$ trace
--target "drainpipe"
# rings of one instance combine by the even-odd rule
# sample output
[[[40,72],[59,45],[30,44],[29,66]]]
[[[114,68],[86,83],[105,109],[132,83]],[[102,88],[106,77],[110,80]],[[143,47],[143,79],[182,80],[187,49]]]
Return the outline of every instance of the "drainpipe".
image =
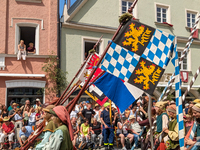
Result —
[[[60,62],[61,64],[60,57],[60,7],[59,9],[60,4],[60,0],[57,0],[57,50],[58,64],[58,68],[60,68]],[[58,95],[56,96],[60,97],[60,92],[62,91],[58,91]]]

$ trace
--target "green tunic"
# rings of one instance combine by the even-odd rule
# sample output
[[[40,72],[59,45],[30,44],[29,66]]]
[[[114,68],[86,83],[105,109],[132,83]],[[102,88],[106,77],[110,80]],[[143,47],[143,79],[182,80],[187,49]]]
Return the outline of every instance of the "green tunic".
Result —
[[[68,129],[66,125],[63,125],[59,127],[55,130],[56,133],[57,130],[61,130],[63,133],[63,140],[60,147],[60,150],[73,150],[73,146],[72,142],[70,138],[70,135]]]

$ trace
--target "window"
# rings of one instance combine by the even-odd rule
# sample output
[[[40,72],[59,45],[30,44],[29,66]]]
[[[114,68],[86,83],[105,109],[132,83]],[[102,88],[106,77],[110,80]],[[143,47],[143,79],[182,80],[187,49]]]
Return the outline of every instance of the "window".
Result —
[[[122,1],[122,14],[126,13],[127,11],[128,13],[128,10],[132,4],[132,2],[126,1]]]
[[[22,105],[26,103],[24,102],[28,99],[29,99],[32,105],[36,103],[35,102],[36,98],[39,98],[42,104],[43,102],[43,97],[42,88],[32,88],[28,87],[26,88],[8,88],[7,91],[7,104],[9,105],[11,101],[12,100],[13,100],[19,104]]]
[[[188,66],[187,65],[188,61],[187,58],[187,54],[186,54],[183,60],[183,62],[184,63],[180,64],[180,70],[188,70]],[[181,56],[183,52],[184,51],[178,51],[178,57],[180,61]]]
[[[26,49],[29,47],[29,43],[33,43],[34,47],[35,45],[35,36],[36,28],[34,27],[20,27],[20,40],[24,40],[25,46],[26,44]]]
[[[187,12],[187,27],[192,28],[193,27],[195,23],[196,13]]]
[[[85,41],[84,46],[85,44],[85,51],[84,49],[85,55],[84,57],[87,58],[88,55],[90,50],[93,49],[93,48],[96,43],[96,42],[89,41]],[[97,51],[95,52],[99,54],[99,45],[98,45],[95,50]]]
[[[33,43],[33,45],[35,48],[35,54],[39,55],[39,24],[31,23],[16,23],[15,42],[15,54],[17,54],[18,50],[18,45],[20,42],[20,40],[24,40],[25,46],[26,44],[26,49],[28,48],[30,43]],[[30,52],[30,54],[32,53],[34,52]]]
[[[157,22],[161,23],[166,22],[168,22],[167,17],[167,8],[162,7],[158,6],[157,7]]]

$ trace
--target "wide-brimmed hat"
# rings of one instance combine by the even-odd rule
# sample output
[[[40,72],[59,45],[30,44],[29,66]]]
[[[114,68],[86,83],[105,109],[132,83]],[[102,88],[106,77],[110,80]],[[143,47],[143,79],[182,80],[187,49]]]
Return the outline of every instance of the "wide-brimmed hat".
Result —
[[[129,120],[137,118],[133,115],[130,115],[129,118]]]
[[[100,104],[95,104],[95,107],[98,107],[99,105]]]
[[[198,112],[200,112],[200,103],[195,104],[192,108],[194,110]]]
[[[4,122],[9,121],[11,119],[9,117],[5,116],[3,119]]]
[[[158,102],[156,102],[155,107],[159,107],[161,109],[165,108],[165,106],[167,103],[168,102],[160,101]]]
[[[13,105],[17,106],[18,104],[17,103],[13,103],[12,106],[15,106]]]
[[[200,99],[196,99],[192,102],[196,103],[200,103]]]
[[[54,105],[49,105],[45,108],[43,108],[43,111],[50,112],[50,109],[52,109],[56,106]]]

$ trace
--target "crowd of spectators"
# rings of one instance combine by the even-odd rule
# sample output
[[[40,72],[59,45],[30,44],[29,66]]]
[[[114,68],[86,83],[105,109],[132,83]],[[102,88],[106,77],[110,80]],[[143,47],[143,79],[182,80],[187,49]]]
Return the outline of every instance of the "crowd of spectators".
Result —
[[[93,104],[88,101],[83,101],[78,103],[74,108],[70,114],[70,118],[73,130],[74,136],[73,145],[81,149],[85,147],[88,143],[92,143],[94,148],[98,148],[105,147],[107,143],[111,144],[112,141],[120,143],[122,150],[130,149],[133,145],[137,148],[142,146],[142,148],[147,147],[150,142],[148,135],[148,128],[149,126],[147,109],[148,111],[148,97],[142,97],[134,103],[129,106],[122,114],[113,102],[111,107],[106,104],[101,106],[98,104]],[[31,107],[30,101],[26,100],[24,105],[20,106],[16,103],[13,100],[8,108],[4,105],[0,105],[1,122],[0,127],[0,141],[1,145],[0,149],[2,149],[7,140],[9,150],[11,149],[16,138],[19,144],[22,145],[27,140],[41,122],[43,121],[44,117],[44,112],[39,99],[36,99],[35,104]],[[176,107],[174,101],[157,102],[153,98],[152,109],[152,120],[157,120],[155,132],[158,133],[165,132],[172,141],[170,142],[178,141],[178,132],[176,128],[177,125],[175,121],[173,132],[169,125],[176,119]],[[184,115],[185,129],[185,134],[186,136],[194,123],[192,108],[196,102],[191,101],[190,103],[186,103],[183,111]],[[142,131],[145,125],[147,130],[142,134],[146,137],[142,139],[140,134]],[[155,146],[158,142],[158,138],[156,135],[154,138]],[[170,139],[164,139],[163,137],[164,142]],[[108,137],[107,139],[104,137]],[[109,106],[111,109],[110,111]]]

